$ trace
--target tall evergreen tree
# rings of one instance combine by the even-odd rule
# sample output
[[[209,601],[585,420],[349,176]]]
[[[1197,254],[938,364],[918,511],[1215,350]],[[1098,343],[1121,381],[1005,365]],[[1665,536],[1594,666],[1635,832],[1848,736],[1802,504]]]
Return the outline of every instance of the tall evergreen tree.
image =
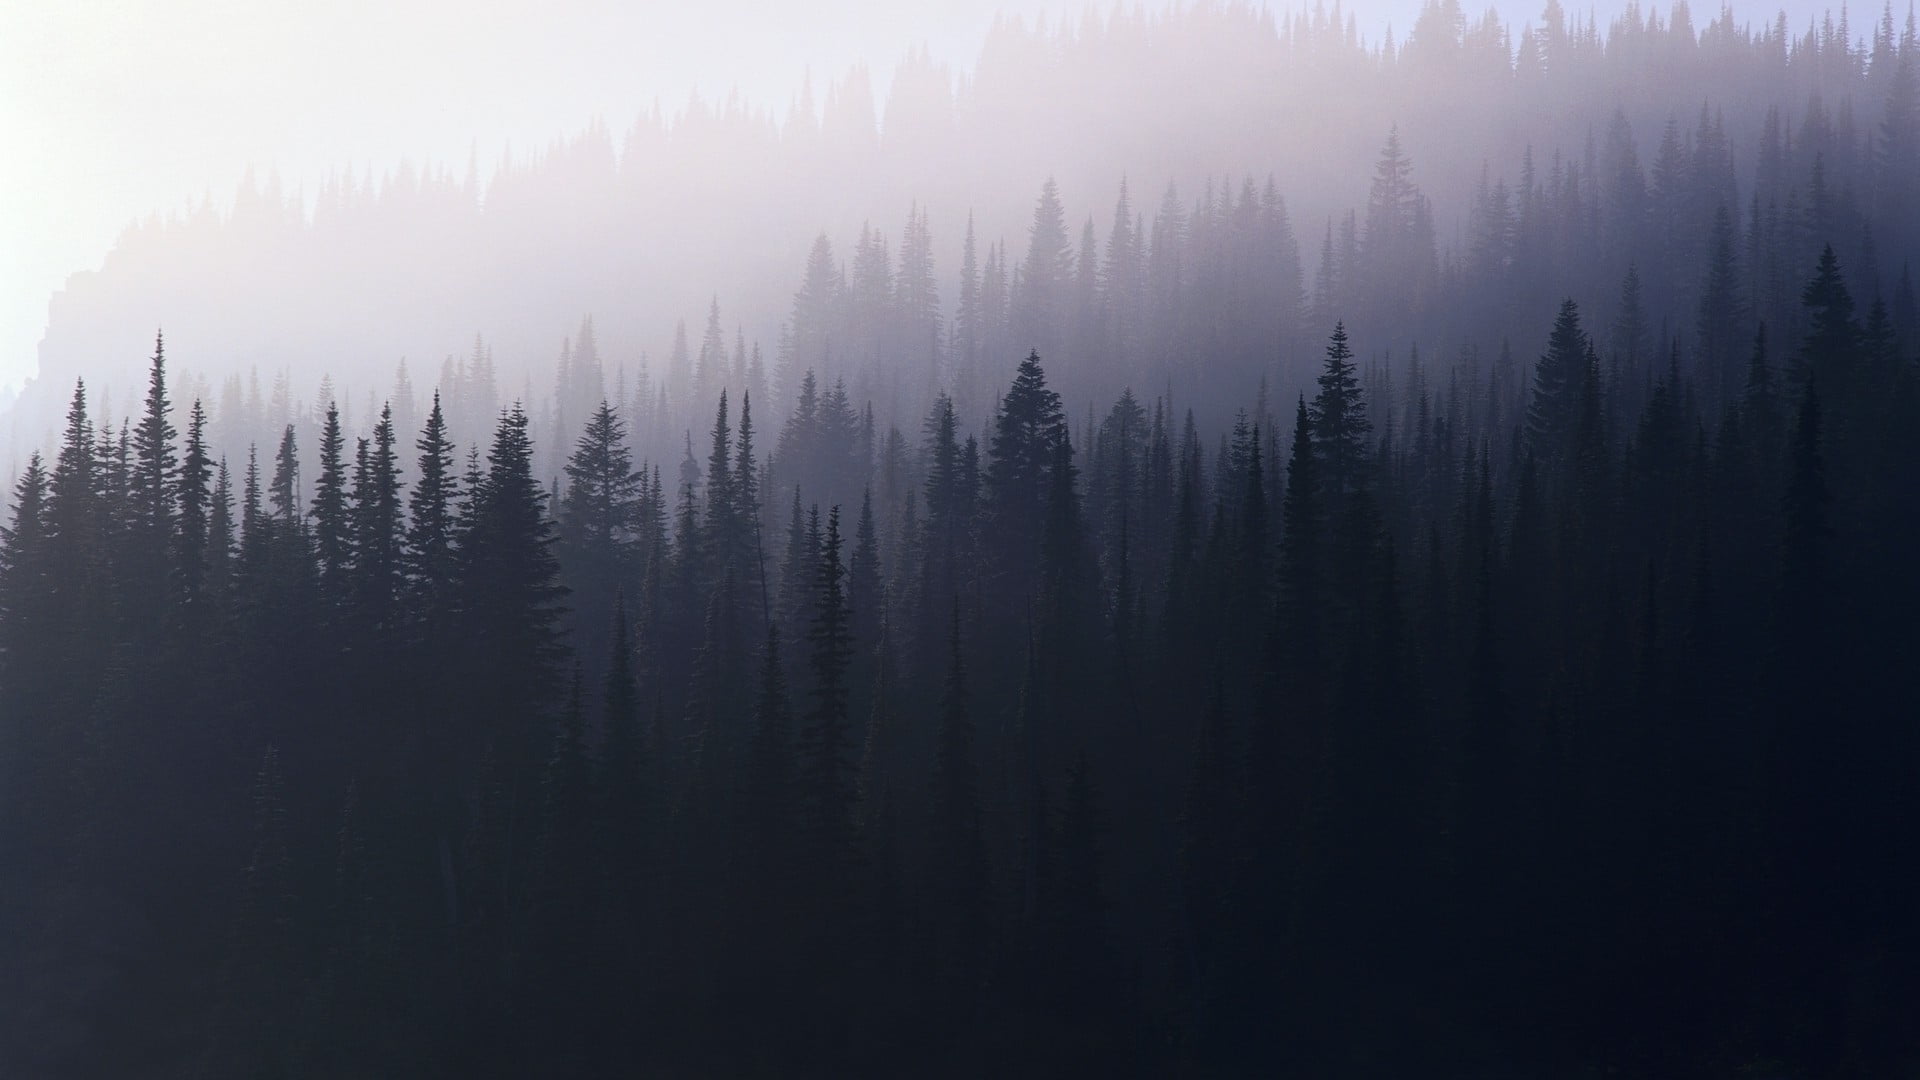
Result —
[[[1372,427],[1361,400],[1359,383],[1344,324],[1337,324],[1328,343],[1323,369],[1317,380],[1319,388],[1310,410],[1312,439],[1317,457],[1319,481],[1325,491],[1338,495],[1348,492],[1361,482],[1367,451],[1367,437]]]
[[[1004,575],[1015,594],[1024,593],[1036,570],[1046,512],[1049,471],[1056,455],[1056,445],[1067,437],[1066,423],[1058,393],[1048,388],[1038,353],[1032,351],[1022,363],[995,419],[985,483],[999,572]]]
[[[541,708],[552,702],[562,648],[557,624],[565,589],[558,582],[558,565],[552,549],[554,526],[546,511],[546,494],[531,473],[532,451],[525,411],[516,405],[499,420],[488,454],[486,470],[471,493],[471,520],[459,546],[457,607],[465,640],[470,692],[523,733]]]
[[[311,511],[313,522],[313,543],[322,585],[330,600],[337,602],[344,600],[348,568],[352,559],[352,536],[348,510],[348,479],[343,455],[345,442],[337,403],[329,402],[322,427],[319,451],[319,468]]]
[[[351,521],[353,603],[362,624],[379,632],[392,630],[398,622],[405,579],[403,500],[392,407],[383,404],[370,444],[363,445],[364,467],[353,491]]]
[[[139,537],[143,549],[155,557],[163,554],[171,537],[176,511],[176,480],[179,463],[174,441],[176,433],[170,419],[171,405],[167,387],[163,340],[157,335],[154,355],[150,365],[144,412],[133,434],[133,451],[137,467],[129,478]]]
[[[1548,341],[1547,350],[1536,363],[1526,420],[1529,449],[1543,463],[1562,460],[1572,453],[1578,421],[1582,380],[1588,343],[1580,324],[1578,307],[1570,298],[1562,302]]]
[[[409,520],[406,536],[406,564],[423,612],[437,610],[456,574],[455,535],[456,531],[455,504],[454,448],[449,439],[438,390],[416,446],[419,454],[416,466],[416,480],[409,498]]]
[[[208,571],[210,536],[209,512],[213,494],[210,488],[213,466],[207,441],[207,416],[196,398],[190,415],[185,452],[178,478],[175,499],[179,508],[179,528],[176,540],[178,577],[182,588],[189,601],[199,596]]]

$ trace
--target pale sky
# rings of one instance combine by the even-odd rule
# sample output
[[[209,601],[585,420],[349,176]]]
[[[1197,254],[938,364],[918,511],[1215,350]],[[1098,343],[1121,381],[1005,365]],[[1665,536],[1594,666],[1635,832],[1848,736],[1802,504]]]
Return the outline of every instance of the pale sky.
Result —
[[[405,158],[462,169],[474,147],[486,172],[508,144],[530,151],[602,117],[617,135],[656,98],[671,110],[694,88],[713,100],[733,89],[781,114],[809,67],[817,90],[855,61],[869,62],[880,93],[895,60],[919,42],[959,70],[969,66],[996,12],[1078,14],[1085,4],[1027,0],[871,0],[828,4],[775,0],[461,0],[0,0],[0,390],[32,375],[50,297],[73,272],[97,267],[125,225],[150,213],[180,211],[208,196],[224,207],[248,167],[311,194],[327,171],[346,166],[380,175]],[[1404,35],[1420,0],[1358,0],[1369,38],[1390,21]]]

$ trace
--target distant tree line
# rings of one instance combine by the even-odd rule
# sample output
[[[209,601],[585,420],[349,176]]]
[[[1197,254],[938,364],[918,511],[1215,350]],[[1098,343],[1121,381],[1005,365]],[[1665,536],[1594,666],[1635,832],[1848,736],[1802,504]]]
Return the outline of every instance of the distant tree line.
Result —
[[[1903,335],[1915,333],[1910,257],[1920,244],[1912,178],[1920,172],[1920,51],[1912,12],[1839,10],[1799,27],[1760,12],[1632,4],[1606,20],[1553,3],[1516,24],[1440,0],[1393,36],[1361,35],[1352,12],[1212,4],[997,27],[964,81],[921,51],[902,61],[878,111],[864,71],[798,96],[783,119],[736,99],[688,104],[490,163],[329,177],[307,201],[250,175],[230,204],[130,228],[96,273],[74,279],[50,312],[38,379],[12,411],[1,463],[11,481],[34,446],[50,455],[73,378],[86,376],[102,413],[136,412],[145,374],[134,341],[162,310],[187,362],[175,372],[182,401],[205,400],[217,443],[236,459],[250,441],[270,447],[290,421],[312,445],[329,401],[362,430],[389,400],[401,431],[416,432],[436,381],[456,444],[485,444],[500,403],[520,399],[529,413],[543,482],[558,476],[576,431],[603,396],[624,410],[642,455],[670,465],[726,385],[775,417],[792,410],[804,372],[908,430],[945,388],[969,431],[988,421],[1007,358],[1037,347],[1069,400],[1108,402],[1127,386],[1193,406],[1205,427],[1225,425],[1264,374],[1281,401],[1310,386],[1317,340],[1344,318],[1365,359],[1405,368],[1417,343],[1432,369],[1495,363],[1505,338],[1524,356],[1564,295],[1581,298],[1604,364],[1663,366],[1668,338],[1721,373],[1702,392],[1737,385],[1745,338],[1724,318],[1696,350],[1701,305],[1747,307],[1784,338],[1797,335],[1795,290],[1825,244],[1833,244],[1864,304],[1882,295]],[[219,291],[177,287],[187,265],[224,281]],[[475,353],[448,346],[477,328],[488,336]],[[1732,273],[1710,280],[1720,251]]]

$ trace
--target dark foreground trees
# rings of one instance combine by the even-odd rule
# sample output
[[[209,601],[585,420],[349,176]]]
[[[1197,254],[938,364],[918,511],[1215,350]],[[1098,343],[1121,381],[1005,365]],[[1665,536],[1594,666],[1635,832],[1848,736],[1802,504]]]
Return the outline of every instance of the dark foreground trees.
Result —
[[[1752,1067],[1880,1074],[1915,1062],[1920,972],[1913,657],[1920,400],[1915,367],[1828,252],[1804,292],[1804,334],[1780,371],[1760,333],[1741,386],[1705,394],[1678,363],[1647,387],[1610,380],[1574,300],[1545,328],[1524,409],[1495,374],[1446,381],[1412,361],[1402,391],[1363,371],[1341,326],[1284,423],[1262,396],[1213,444],[1166,400],[1123,396],[1100,425],[1076,429],[1035,353],[1019,364],[982,441],[937,396],[918,448],[902,434],[828,444],[817,428],[856,416],[840,394],[803,399],[772,467],[785,535],[766,534],[747,403],[735,430],[719,394],[710,458],[667,489],[610,405],[588,419],[553,505],[520,407],[462,465],[436,404],[402,470],[389,412],[353,450],[337,409],[320,428],[318,482],[303,498],[298,433],[286,428],[264,485],[252,450],[237,492],[197,402],[177,434],[159,349],[138,430],[98,425],[79,386],[57,454],[17,478],[0,540],[0,841],[23,974],[16,996],[88,1033],[45,1043],[51,1073],[233,1076],[734,1074],[1109,1075],[1724,1073]],[[83,999],[43,977],[66,968],[105,973]],[[809,483],[862,498],[819,505]]]

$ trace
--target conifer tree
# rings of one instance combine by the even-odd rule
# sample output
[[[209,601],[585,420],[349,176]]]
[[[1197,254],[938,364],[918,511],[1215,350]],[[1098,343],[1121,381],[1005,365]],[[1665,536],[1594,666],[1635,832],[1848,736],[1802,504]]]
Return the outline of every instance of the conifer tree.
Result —
[[[1015,380],[1003,399],[995,420],[985,480],[998,566],[1016,595],[1025,591],[1036,571],[1046,512],[1049,472],[1056,455],[1056,446],[1068,433],[1059,395],[1047,387],[1038,352],[1031,352],[1020,364]]]
[[[49,483],[48,502],[48,531],[58,542],[56,549],[63,555],[62,576],[67,583],[78,584],[77,563],[91,555],[93,540],[97,528],[96,509],[100,463],[97,459],[84,382],[77,379],[66,417],[66,426]]]
[[[766,569],[761,537],[762,516],[760,466],[755,457],[754,430],[750,393],[743,392],[732,469],[736,521],[741,549],[737,557],[742,560],[743,586],[751,582],[743,591],[745,596],[759,595],[763,623],[772,617],[766,610]]]
[[[27,467],[13,489],[9,523],[0,526],[0,710],[9,720],[0,724],[0,741],[6,764],[0,768],[6,794],[0,797],[0,811],[8,825],[0,827],[15,850],[22,848],[19,823],[35,820],[26,814],[32,807],[21,793],[50,767],[44,756],[52,725],[50,672],[41,666],[55,662],[44,635],[53,626],[57,601],[49,524],[49,478],[39,453],[30,454]]]
[[[207,574],[210,525],[209,520],[210,504],[213,495],[209,488],[213,469],[206,437],[207,418],[200,402],[196,398],[190,416],[184,457],[178,479],[179,528],[176,542],[179,582],[190,602],[199,595]]]
[[[1830,244],[1823,248],[1815,275],[1802,292],[1802,302],[1809,314],[1809,328],[1801,348],[1795,370],[1795,389],[1810,381],[1821,387],[1824,397],[1846,399],[1856,391],[1855,373],[1860,331],[1854,317],[1855,304],[1840,271],[1838,260]]]
[[[208,509],[208,536],[206,553],[207,583],[214,591],[225,592],[230,586],[233,569],[235,530],[233,516],[234,502],[231,475],[223,457],[218,463]]]
[[[409,519],[406,536],[406,567],[418,599],[418,610],[425,614],[438,610],[456,574],[454,448],[448,437],[439,391],[415,446],[418,451],[415,482],[409,498]]]
[[[352,535],[348,512],[348,482],[343,455],[345,442],[337,403],[329,402],[322,428],[319,450],[319,468],[311,511],[313,522],[313,545],[323,589],[332,601],[344,599],[348,569],[352,558]]]
[[[1588,344],[1580,325],[1577,305],[1569,298],[1562,302],[1548,341],[1547,350],[1536,363],[1526,422],[1529,449],[1543,464],[1564,460],[1572,453],[1579,413],[1584,366]]]
[[[516,405],[500,418],[487,457],[487,468],[471,492],[471,521],[460,543],[457,584],[462,631],[471,648],[466,658],[472,680],[468,689],[490,704],[491,713],[526,725],[552,697],[561,652],[558,623],[565,588],[558,584],[552,521],[545,512],[546,495],[531,473],[532,450],[525,411]]]
[[[614,407],[604,399],[596,408],[565,467],[568,483],[560,511],[560,539],[577,571],[587,572],[581,580],[602,588],[619,574],[630,530],[635,527],[640,476],[633,467],[624,424]]]
[[[706,484],[706,521],[707,543],[714,559],[716,573],[727,569],[744,570],[741,560],[743,549],[750,550],[742,541],[743,537],[735,497],[732,466],[733,449],[726,391],[721,390],[712,433],[712,448],[707,461]]]
[[[364,464],[361,478],[356,478],[351,519],[352,572],[354,604],[362,624],[380,631],[391,630],[398,621],[401,596],[405,583],[403,502],[392,407],[383,405],[371,443],[363,442]]]
[[[168,396],[163,341],[157,334],[154,354],[150,366],[144,414],[133,433],[133,452],[137,466],[129,478],[140,544],[149,557],[164,556],[174,525],[178,458],[174,443],[176,433],[170,420],[171,402]]]
[[[1344,324],[1337,324],[1328,343],[1323,369],[1317,380],[1319,389],[1311,408],[1311,430],[1322,489],[1335,496],[1343,495],[1359,484],[1366,454],[1366,439],[1371,427],[1361,400],[1358,380]]]
[[[298,498],[299,463],[293,426],[289,424],[284,429],[275,458],[274,468],[268,487],[268,504],[272,509],[272,516],[283,530],[305,536],[299,519]]]
[[[1015,301],[1015,331],[1018,341],[1038,354],[1044,346],[1048,356],[1056,353],[1068,318],[1074,259],[1070,246],[1057,184],[1050,177],[1042,188],[1029,231],[1027,256],[1021,267],[1020,288]]]
[[[244,476],[241,502],[242,514],[242,545],[243,563],[252,566],[258,563],[260,550],[265,540],[264,524],[266,516],[262,500],[261,479],[256,446],[249,445],[247,466]]]

